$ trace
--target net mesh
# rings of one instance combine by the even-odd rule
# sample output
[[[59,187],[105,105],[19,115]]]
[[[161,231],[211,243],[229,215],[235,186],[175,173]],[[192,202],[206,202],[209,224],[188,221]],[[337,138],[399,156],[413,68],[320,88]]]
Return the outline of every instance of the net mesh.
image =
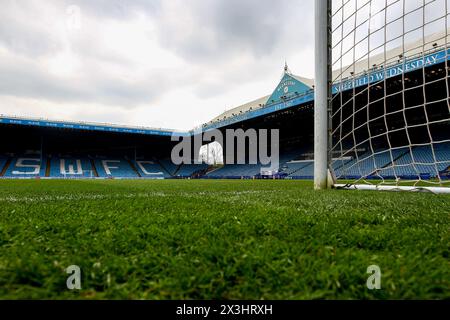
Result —
[[[429,185],[450,186],[449,174],[450,164],[450,126],[448,29],[450,0],[333,0],[332,5],[332,55],[333,83],[332,88],[330,164],[337,178],[357,183],[398,185],[423,183]]]

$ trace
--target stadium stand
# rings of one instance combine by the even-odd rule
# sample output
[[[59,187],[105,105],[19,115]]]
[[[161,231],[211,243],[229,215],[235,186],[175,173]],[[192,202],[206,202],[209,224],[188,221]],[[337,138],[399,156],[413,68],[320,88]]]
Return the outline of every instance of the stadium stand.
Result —
[[[311,179],[313,178],[314,170],[314,163],[313,159],[308,161],[304,161],[301,168],[300,168],[289,175],[290,179]]]
[[[429,146],[420,146],[411,148],[403,148],[388,150],[378,150],[374,153],[366,152],[342,164],[341,160],[335,161],[333,165],[337,176],[344,179],[375,178],[394,179],[398,178],[403,179],[418,179],[419,177],[423,179],[436,178],[438,172],[444,172],[450,165],[450,146],[442,144],[434,146],[434,157],[432,148]],[[435,156],[436,162],[434,160]]]
[[[232,179],[247,178],[260,177],[265,170],[268,166],[260,164],[228,164],[216,170],[210,172],[206,175],[210,178],[225,178]],[[295,165],[291,161],[296,158],[303,153],[301,150],[293,150],[295,151],[284,152],[280,154],[279,165],[278,169],[273,171],[278,171],[279,174],[289,175],[290,172],[296,170]]]
[[[8,159],[6,157],[0,156],[0,176],[4,176],[3,175],[6,168],[5,167],[7,164]]]
[[[46,170],[46,157],[41,157],[37,155],[20,155],[12,158],[11,162],[4,174],[4,178],[31,178],[44,177]]]
[[[163,179],[171,176],[158,164],[155,161],[137,160],[134,163],[135,167],[142,178],[153,179]]]
[[[182,164],[176,172],[175,176],[179,178],[187,178],[191,177],[196,174],[202,175],[208,168],[208,164]]]
[[[279,129],[279,143],[280,157],[279,169],[268,173],[261,164],[226,164],[219,168],[204,164],[196,165],[176,165],[170,161],[170,155],[176,142],[170,139],[173,134],[191,137],[195,131],[179,132],[170,129],[131,127],[107,124],[59,121],[22,118],[0,115],[0,134],[11,139],[5,139],[0,146],[0,157],[0,172],[4,178],[23,177],[69,178],[124,178],[163,179],[186,178],[268,178],[271,174],[276,178],[301,179],[312,179],[314,168],[312,149],[314,138],[314,109],[313,80],[292,75],[286,65],[282,78],[272,93],[249,103],[230,109],[209,122],[201,126],[204,130],[217,129],[223,133],[229,129]],[[336,176],[341,179],[418,179],[432,179],[439,176],[449,178],[450,156],[449,121],[433,121],[425,133],[418,127],[408,128],[408,138],[411,142],[406,144],[400,130],[391,130],[388,144],[382,137],[387,124],[377,116],[384,108],[377,103],[370,104],[369,116],[366,112],[359,112],[354,124],[344,120],[342,127],[343,132],[356,126],[360,121],[367,122],[367,116],[375,118],[353,134],[346,135],[337,130],[331,137],[337,147],[331,151],[334,158],[332,165]],[[430,101],[439,101],[432,104],[432,110],[427,106],[427,115],[433,119],[448,119],[447,97],[441,97],[448,85],[446,81],[439,81],[429,90]],[[408,72],[408,83],[420,83],[425,75],[431,79],[447,76],[447,62],[442,59],[432,59],[425,69]],[[405,124],[414,123],[424,117],[419,108],[409,108],[405,114],[392,112],[386,120],[391,128],[403,128]],[[345,82],[334,84],[342,92],[344,100],[352,97],[353,89]],[[401,77],[386,79],[386,90],[398,90]],[[334,114],[346,119],[357,106],[341,105],[341,112]],[[417,98],[417,90],[409,90],[405,93],[404,104],[412,104]],[[438,44],[430,54],[448,57],[446,45]],[[385,91],[375,86],[370,91],[375,97]],[[387,107],[395,109],[399,103],[394,99],[389,99]],[[372,137],[370,145],[359,145],[367,143],[369,131]],[[354,100],[363,106],[367,103],[363,100]],[[404,146],[397,149],[391,145]],[[358,95],[359,99],[367,95]],[[356,148],[354,152],[345,152]]]
[[[165,173],[165,177],[169,178],[174,176],[177,170],[178,170],[178,166],[172,163],[171,160],[165,159],[164,160],[160,160],[159,162],[162,168],[164,169]]]
[[[231,179],[236,178],[250,178],[257,175],[261,173],[261,164],[233,164],[231,165],[226,165],[219,169],[208,174],[210,177],[223,178],[227,178]]]
[[[441,172],[446,173],[450,165],[450,144],[441,144],[434,147],[434,156],[436,159],[436,165],[433,157],[433,153],[430,146],[421,146],[412,148],[412,157],[409,148],[402,148],[390,150],[377,150],[373,153],[369,151],[364,152],[355,157],[350,157],[334,160],[333,167],[337,176],[342,179],[377,178],[393,179],[397,178],[406,179],[417,179],[419,174],[422,179],[437,178],[436,172]],[[259,176],[262,168],[261,164],[251,165],[240,165],[234,164],[224,166],[207,174],[208,178],[251,178]],[[314,160],[292,160],[280,164],[280,168],[279,172],[291,179],[312,179],[314,172]],[[375,168],[382,168],[380,171]],[[283,156],[283,161],[287,157]]]
[[[137,172],[133,170],[132,166],[130,164],[126,159],[112,158],[104,158],[102,159],[95,159],[94,163],[99,177],[112,178],[138,178],[139,176]]]
[[[345,179],[357,179],[361,177],[367,177],[371,175],[376,171],[376,167],[384,167],[391,162],[391,156],[390,152],[385,150],[386,151],[380,151],[373,153],[369,151],[355,157],[350,161],[339,167],[335,172],[336,176]]]
[[[284,171],[289,177],[304,177],[302,176],[309,177],[310,173],[308,167],[312,165],[314,161],[310,160],[299,160],[301,161],[296,161],[288,162],[286,165],[286,169],[282,171]]]
[[[51,158],[50,162],[50,166],[49,177],[54,178],[91,178],[95,177],[94,171],[91,164],[90,159],[82,157],[58,157],[56,156]]]
[[[381,170],[380,175],[386,178],[392,178],[399,177],[403,179],[416,179],[420,176],[422,179],[433,178],[437,178],[438,172],[444,172],[450,165],[450,148],[442,144],[434,146],[434,156],[431,146],[421,146],[412,148],[410,152],[406,152],[393,163],[393,165]],[[436,163],[434,160],[436,157]]]
[[[140,178],[149,179],[194,178],[226,179],[261,178],[265,166],[258,164],[229,164],[208,172],[209,165],[205,164],[189,164],[175,165],[169,160],[135,160],[131,161],[122,157],[96,157],[92,159],[88,156],[43,156],[42,163],[39,155],[16,155],[8,159],[4,156],[0,156],[0,171],[4,178],[34,178],[38,177],[59,178],[93,178],[97,177],[102,178]],[[357,179],[361,178],[374,179],[399,179],[410,180],[419,178],[424,179],[437,178],[437,172],[442,173],[441,178],[448,178],[450,163],[450,143],[436,144],[433,149],[429,146],[423,146],[385,150],[377,150],[373,153],[369,151],[363,152],[354,157],[346,157],[333,160],[333,168],[337,177],[343,179]],[[306,153],[297,157],[299,151],[281,155],[280,166],[276,176],[292,179],[312,179],[314,168],[314,160],[308,160],[312,153]]]

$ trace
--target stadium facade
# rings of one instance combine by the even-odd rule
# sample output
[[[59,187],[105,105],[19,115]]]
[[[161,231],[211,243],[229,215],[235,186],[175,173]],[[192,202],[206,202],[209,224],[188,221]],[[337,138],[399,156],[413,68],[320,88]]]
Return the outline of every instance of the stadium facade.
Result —
[[[226,112],[198,128],[187,132],[156,128],[132,127],[106,124],[57,121],[0,116],[0,132],[3,140],[0,146],[0,178],[118,178],[139,179],[204,178],[264,178],[313,179],[313,140],[314,80],[293,75],[285,65],[282,78],[272,93]],[[381,139],[346,147],[345,130],[354,139],[364,140],[368,133],[363,130],[351,133],[356,125],[346,126],[346,113],[358,114],[358,110],[367,107],[367,95],[374,101],[379,97],[380,103],[352,118],[370,124],[369,132],[380,132],[387,126],[392,129],[404,127],[414,122],[421,123],[425,117],[433,123],[431,140],[450,141],[450,112],[448,67],[449,51],[446,43],[436,43],[419,54],[399,58],[398,50],[392,50],[389,54],[394,58],[390,64],[381,66],[374,63],[373,68],[367,69],[367,61],[362,63],[334,82],[332,88],[333,97],[339,96],[339,104],[333,102],[333,113],[340,109],[343,124],[332,125],[341,128],[339,132],[334,132],[332,139],[340,144],[340,152],[334,151],[332,166],[337,177],[344,179],[418,179],[448,179],[450,167],[450,143],[446,142],[429,148],[429,135],[424,133],[422,127],[410,128],[408,137],[414,141],[415,148],[399,148],[392,152],[392,144],[404,145],[404,135],[392,133],[388,142]],[[266,176],[262,164],[226,164],[222,167],[212,167],[206,164],[188,164],[174,165],[171,160],[171,151],[176,143],[170,137],[175,136],[193,137],[213,129],[223,132],[228,129],[280,129],[280,164],[278,170]],[[395,110],[405,102],[407,106],[422,103],[426,109],[411,108],[408,112],[396,113],[391,111],[389,118],[379,116],[387,110]],[[356,101],[346,110],[341,107],[346,99]],[[427,101],[419,101],[423,95],[420,88],[427,90]],[[403,83],[412,90],[402,91]],[[419,89],[415,89],[417,84],[423,84]],[[392,93],[385,100],[386,92]],[[222,147],[226,154],[226,142]],[[200,150],[193,150],[194,155]],[[396,92],[402,92],[400,97]]]

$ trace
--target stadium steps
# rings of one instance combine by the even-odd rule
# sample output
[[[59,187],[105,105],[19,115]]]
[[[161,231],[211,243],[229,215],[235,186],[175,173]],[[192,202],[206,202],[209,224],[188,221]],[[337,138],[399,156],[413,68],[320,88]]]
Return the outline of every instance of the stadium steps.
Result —
[[[205,170],[196,171],[198,172],[193,173],[191,177],[197,178],[201,178],[205,176],[207,171],[207,169],[203,169]]]
[[[51,158],[49,157],[47,157],[46,166],[45,177],[50,177],[51,163]]]
[[[159,165],[166,173],[172,177],[174,176],[173,174],[169,172],[169,170],[164,166],[162,162],[161,163],[158,159],[154,159],[153,161],[159,164]]]
[[[127,158],[128,159],[126,159],[132,169],[137,175],[140,179],[142,176],[137,169],[133,162],[134,161],[132,161]]]
[[[12,158],[8,157],[5,164],[2,169],[0,173],[0,177],[1,176],[3,177],[5,174],[12,161]]]
[[[404,157],[411,153],[410,152],[409,150],[404,152],[403,152],[393,159],[393,161],[388,163],[382,167],[382,169],[391,167],[392,166],[399,160]],[[375,171],[370,174],[372,175],[376,174],[376,171]]]
[[[314,162],[310,163],[305,163],[305,165],[297,169],[289,174],[289,176],[295,176],[295,174],[312,165],[314,165]]]
[[[98,172],[96,168],[94,159],[90,159],[91,166],[94,173],[95,178],[96,177],[99,177]]]
[[[345,161],[341,160],[334,160],[332,164],[333,165],[338,162],[339,163],[341,164],[337,165],[339,166],[333,167],[334,172],[335,171],[339,170],[345,167],[348,163],[352,161],[352,159],[350,159]]]
[[[205,172],[204,175],[208,175],[208,174],[213,172],[223,167],[224,166],[215,166],[212,165],[208,166],[208,167]]]
[[[178,172],[181,170],[182,166],[182,164],[180,164],[180,166],[179,164],[173,174],[173,176],[177,176]]]

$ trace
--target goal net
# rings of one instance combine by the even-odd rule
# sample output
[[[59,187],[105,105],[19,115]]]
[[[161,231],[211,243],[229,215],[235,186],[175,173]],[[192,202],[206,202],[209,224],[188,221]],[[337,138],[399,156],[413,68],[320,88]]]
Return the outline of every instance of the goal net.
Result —
[[[400,189],[441,191],[450,192],[450,151],[449,50],[450,40],[448,36],[450,0],[333,0],[331,7],[332,82],[329,115],[329,167],[337,180],[337,187],[369,189]]]

